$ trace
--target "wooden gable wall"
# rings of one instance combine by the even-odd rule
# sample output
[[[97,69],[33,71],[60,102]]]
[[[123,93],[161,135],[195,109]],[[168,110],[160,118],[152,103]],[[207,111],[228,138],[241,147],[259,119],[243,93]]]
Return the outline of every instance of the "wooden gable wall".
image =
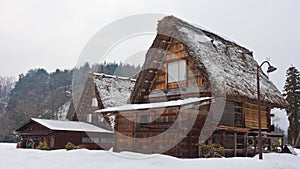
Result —
[[[204,86],[205,84],[206,83],[197,67],[190,56],[189,55],[185,45],[180,42],[176,40],[172,40],[169,48],[167,53],[164,57],[163,61],[154,79],[154,83],[151,89],[149,90],[158,90],[171,89],[181,87],[189,87],[200,86]],[[187,66],[186,77],[186,81],[180,82],[176,82],[168,83],[168,64],[173,62],[180,61],[178,60],[183,60],[185,61]]]
[[[91,123],[102,128],[106,129],[111,130],[111,127],[108,118],[103,116],[102,114],[98,114],[94,113],[94,111],[105,108],[104,107],[100,97],[99,92],[94,82],[93,74],[89,73],[84,87],[79,100],[76,111],[79,120],[84,122]],[[96,100],[96,104],[98,105],[93,105],[93,99],[95,103],[95,98]]]
[[[20,128],[19,128],[17,132],[28,133],[44,134],[47,134],[51,132],[51,130],[40,124],[34,121],[31,121],[29,122],[25,125]]]
[[[96,110],[105,108],[103,106],[97,90],[95,85],[93,77],[92,78],[89,74],[88,77],[82,92],[76,110],[78,115],[86,113],[90,113],[95,111]],[[98,104],[97,106],[93,105],[92,106],[93,99],[97,99]]]
[[[189,49],[184,44],[173,38],[168,37],[163,35],[157,35],[157,37],[153,44],[151,48],[156,50],[148,50],[147,57],[144,66],[145,69],[141,72],[137,81],[141,84],[136,84],[135,89],[132,94],[135,99],[134,101],[131,97],[131,103],[146,103],[150,102],[150,97],[151,92],[163,91],[165,94],[168,100],[175,100],[189,97],[210,96],[210,93],[208,87],[209,85],[207,71],[206,73],[205,68],[199,69],[199,65],[189,54]],[[185,73],[185,81],[168,82],[168,67],[170,63],[174,63],[177,61],[184,61],[186,66]],[[192,93],[186,94],[189,92],[180,93],[180,89],[181,90],[187,90],[190,88],[197,88],[199,89],[197,93]],[[156,102],[165,101],[167,100],[161,100],[162,96],[157,98],[151,98],[151,102]]]

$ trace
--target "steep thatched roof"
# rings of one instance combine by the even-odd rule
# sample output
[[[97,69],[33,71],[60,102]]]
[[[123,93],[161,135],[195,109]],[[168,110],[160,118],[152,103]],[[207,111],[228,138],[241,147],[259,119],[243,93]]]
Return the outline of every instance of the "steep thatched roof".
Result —
[[[188,48],[190,56],[195,60],[199,67],[203,69],[203,65],[207,72],[209,80],[210,88],[212,95],[216,97],[220,96],[224,96],[237,99],[257,100],[256,77],[256,70],[258,63],[254,60],[252,52],[230,40],[203,29],[198,26],[187,23],[173,16],[168,16],[159,21],[157,30],[159,35],[163,35],[171,37],[183,43]],[[275,107],[283,107],[287,104],[280,92],[276,87],[262,71],[260,71],[261,92],[262,100],[266,103],[270,104]],[[152,58],[155,54],[148,51],[145,62],[142,69],[146,70],[149,64],[146,62],[151,62]],[[136,85],[131,96],[131,102],[134,102],[135,96],[138,92],[138,85]],[[140,74],[136,83],[143,83],[143,78],[144,74]],[[155,39],[151,48],[156,48]]]
[[[96,94],[98,94],[100,98],[104,108],[110,107],[119,106],[126,104],[133,89],[135,83],[135,79],[132,79],[128,77],[122,77],[104,74],[96,73],[91,73],[90,75],[93,79],[93,81],[97,89]]]

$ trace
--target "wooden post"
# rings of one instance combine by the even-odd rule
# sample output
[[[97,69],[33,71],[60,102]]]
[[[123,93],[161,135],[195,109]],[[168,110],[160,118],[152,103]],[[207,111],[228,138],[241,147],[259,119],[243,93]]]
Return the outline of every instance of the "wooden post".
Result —
[[[207,141],[207,145],[211,145],[212,143],[212,136],[208,138]]]
[[[238,156],[237,155],[237,134],[235,130],[234,132],[234,157]]]
[[[222,133],[222,145],[225,149],[225,139],[226,135],[224,130]]]
[[[244,156],[247,157],[248,143],[247,139],[248,137],[247,138],[248,133],[244,133]]]
[[[268,138],[269,150],[272,151],[271,138]]]
[[[133,152],[137,152],[137,148],[135,147],[137,147],[136,142],[136,138],[135,140],[136,135],[136,131],[138,126],[137,122],[131,121],[133,122],[131,122],[133,126],[132,133],[132,148]],[[135,119],[139,118],[138,117],[137,114],[139,113],[134,113]]]
[[[283,149],[284,141],[284,135],[282,135],[281,140],[281,151]]]
[[[294,147],[297,147],[300,146],[300,130],[299,129],[298,135],[295,144],[294,144]],[[283,137],[282,137],[283,138]],[[282,140],[283,140],[283,139]]]
[[[254,145],[255,155],[257,151],[256,150],[257,146],[256,148],[256,136],[254,134]]]

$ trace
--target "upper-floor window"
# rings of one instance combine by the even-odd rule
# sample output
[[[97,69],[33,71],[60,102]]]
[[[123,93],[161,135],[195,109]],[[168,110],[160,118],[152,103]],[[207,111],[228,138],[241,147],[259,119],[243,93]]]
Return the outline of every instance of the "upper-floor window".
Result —
[[[234,120],[235,126],[242,127],[243,127],[243,117],[242,113],[243,115],[242,111],[243,113],[242,103],[238,102],[234,102]]]
[[[92,107],[98,107],[98,103],[97,98],[93,98],[92,101]]]
[[[92,113],[88,113],[90,114],[87,114],[87,122],[90,123],[92,122]]]
[[[168,83],[176,83],[184,81],[186,81],[186,61],[184,60],[179,60],[174,62],[168,63],[167,67],[168,75]],[[178,83],[176,86],[178,87]],[[171,88],[173,88],[172,86]]]
[[[147,115],[143,114],[145,115],[140,115],[140,128],[143,128],[148,125],[148,119],[149,121],[148,116],[149,115]]]

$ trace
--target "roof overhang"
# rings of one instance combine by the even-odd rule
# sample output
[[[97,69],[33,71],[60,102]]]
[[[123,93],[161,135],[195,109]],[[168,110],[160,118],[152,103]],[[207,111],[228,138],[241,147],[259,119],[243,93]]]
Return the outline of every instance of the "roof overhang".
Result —
[[[245,128],[232,126],[218,125],[216,129],[218,130],[229,131],[237,132],[248,133],[251,129],[249,128]]]
[[[127,104],[122,106],[114,107],[110,107],[108,108],[95,111],[95,113],[105,113],[103,114],[110,113],[114,113],[130,111],[142,110],[155,109],[170,107],[181,106],[198,103],[200,103],[202,107],[202,105],[207,105],[211,103],[212,97],[202,97],[198,98],[189,98],[180,100],[161,102],[152,103],[136,104]]]

